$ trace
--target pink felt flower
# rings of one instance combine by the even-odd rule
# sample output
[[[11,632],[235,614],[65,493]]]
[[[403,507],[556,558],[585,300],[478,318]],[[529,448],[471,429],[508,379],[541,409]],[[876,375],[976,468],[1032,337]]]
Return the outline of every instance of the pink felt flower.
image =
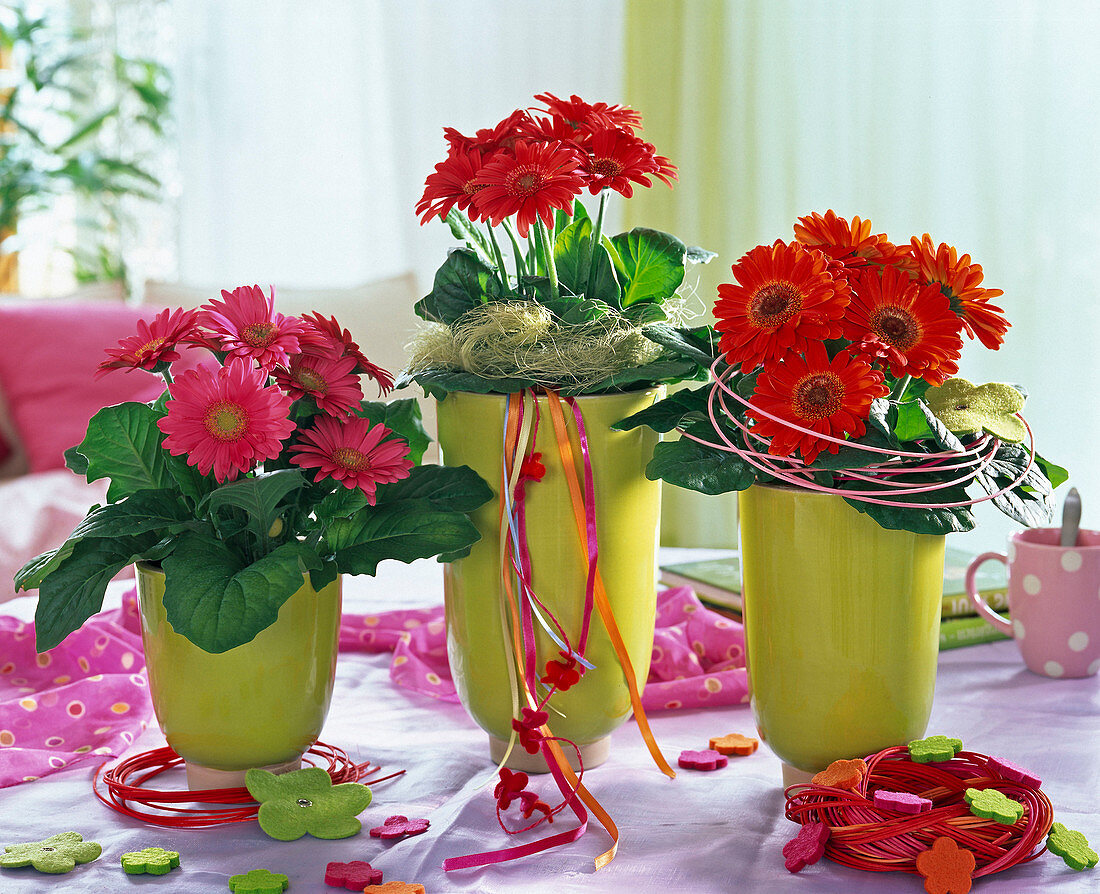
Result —
[[[301,467],[318,469],[315,482],[327,477],[337,480],[350,489],[358,486],[365,494],[370,505],[374,505],[377,485],[407,478],[414,464],[408,457],[408,445],[401,439],[383,440],[393,432],[381,424],[372,425],[366,420],[355,416],[342,421],[331,417],[322,416],[315,418],[314,427],[302,433],[301,441],[293,446],[291,462]]]
[[[528,707],[523,707],[521,719],[512,719],[512,726],[517,732],[520,743],[528,753],[533,754],[538,752],[545,737],[539,728],[548,722],[548,712],[541,710],[536,711]]]
[[[218,483],[237,478],[240,473],[249,471],[258,462],[276,457],[282,449],[282,442],[294,430],[294,423],[287,418],[291,400],[276,387],[266,385],[267,373],[254,369],[246,360],[232,360],[215,372],[202,368],[185,372],[169,389],[171,397],[166,404],[167,415],[158,420],[157,425],[166,436],[162,444],[173,456],[186,455],[188,464],[196,467],[204,476],[212,470]]]
[[[199,311],[178,309],[172,311],[165,309],[151,321],[139,320],[137,324],[137,334],[121,339],[117,347],[105,349],[109,359],[100,363],[96,374],[98,378],[115,369],[142,369],[152,371],[161,363],[167,363],[180,359],[180,354],[174,350],[180,342],[184,342],[195,332]]]
[[[273,373],[276,382],[295,399],[306,396],[312,397],[322,411],[332,416],[345,417],[360,405],[363,395],[358,378],[355,374],[356,360],[349,356],[336,358],[312,354],[295,354],[287,367],[276,367]]]
[[[233,356],[253,358],[263,369],[270,369],[278,363],[287,364],[290,355],[300,352],[299,338],[307,333],[307,326],[299,319],[274,312],[274,287],[269,296],[265,296],[261,288],[256,285],[239,287],[231,293],[222,289],[222,300],[215,299],[202,307],[201,325],[207,328],[221,345],[220,350]]]

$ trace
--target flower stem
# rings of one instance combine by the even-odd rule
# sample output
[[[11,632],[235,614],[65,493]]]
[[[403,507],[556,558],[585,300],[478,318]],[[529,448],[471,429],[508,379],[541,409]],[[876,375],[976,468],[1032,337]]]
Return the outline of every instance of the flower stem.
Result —
[[[888,398],[895,402],[899,402],[904,394],[912,378],[911,376],[907,375],[897,381]]]
[[[586,296],[591,294],[594,284],[592,280],[596,265],[594,261],[595,253],[602,237],[602,230],[609,189],[603,189],[600,195],[600,201],[596,219],[591,238],[588,262],[588,267],[584,281],[586,285]]]
[[[487,228],[491,243],[498,267],[498,275],[505,294],[509,291],[508,278],[508,274],[502,253],[494,232],[494,228],[490,223]]]
[[[526,260],[520,246],[516,232],[508,219],[505,219],[503,223],[504,229],[510,240],[512,245],[517,269],[517,277],[525,275],[528,273]]]
[[[166,387],[170,387],[173,383],[173,378],[171,374],[170,370],[167,366],[161,370],[161,374],[165,381]]]
[[[550,240],[550,236],[545,224],[540,218],[536,218],[536,225],[540,238],[544,262],[550,282],[551,296],[553,300],[559,299],[559,287],[553,255],[553,246]]]

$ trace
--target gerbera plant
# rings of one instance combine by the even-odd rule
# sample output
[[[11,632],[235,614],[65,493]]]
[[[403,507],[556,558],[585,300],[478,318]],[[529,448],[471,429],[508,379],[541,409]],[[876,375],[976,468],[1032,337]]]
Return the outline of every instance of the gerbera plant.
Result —
[[[1052,518],[1051,492],[1068,474],[1036,453],[1020,413],[1027,393],[1018,385],[975,385],[957,376],[965,336],[997,350],[1010,325],[994,299],[1004,293],[983,287],[983,268],[946,244],[935,245],[929,234],[898,247],[857,216],[848,221],[831,211],[799,218],[793,239],[750,249],[732,268],[732,282],[718,286],[713,332],[679,333],[678,349],[713,369],[714,385],[678,393],[617,425],[624,430],[645,424],[663,432],[679,430],[683,438],[658,445],[647,475],[709,494],[745,489],[754,483],[773,483],[837,492],[884,527],[937,534],[973,528],[972,504],[985,498],[1022,524],[1043,524]],[[967,494],[972,484],[983,494]]]
[[[409,372],[401,384],[414,380],[439,397],[451,390],[510,393],[532,386],[552,387],[567,395],[622,390],[706,375],[694,359],[667,347],[668,331],[688,317],[683,291],[687,264],[708,262],[715,254],[688,246],[670,234],[642,227],[611,236],[604,231],[608,201],[615,193],[629,199],[637,187],[651,187],[656,179],[672,187],[677,169],[639,134],[642,117],[631,108],[545,94],[533,98],[542,105],[514,111],[498,124],[467,136],[446,127],[447,156],[428,177],[417,210],[423,224],[441,217],[464,246],[454,249],[437,273],[431,293],[415,306],[419,316],[437,326],[426,329],[414,345]],[[599,198],[591,217],[579,198],[586,193]]]
[[[373,575],[380,560],[462,557],[480,536],[465,514],[491,498],[489,487],[470,469],[419,464],[428,443],[415,400],[365,401],[360,377],[372,379],[384,397],[394,383],[389,373],[371,362],[336,320],[315,314],[298,318],[274,312],[274,293],[245,285],[193,311],[164,311],[108,352],[97,374],[138,369],[163,376],[168,390],[152,404],[131,402],[103,408],[91,420],[84,440],[65,454],[69,468],[91,481],[108,477],[107,504],[93,509],[62,546],[29,562],[15,578],[18,588],[40,590],[36,622],[38,650],[52,649],[100,607],[107,582],[128,563],[158,563],[165,573],[164,605],[171,627],[208,652],[222,652],[247,642],[276,620],[280,607],[308,579],[318,590],[341,573]],[[190,349],[209,351],[204,361],[172,376],[172,368]]]

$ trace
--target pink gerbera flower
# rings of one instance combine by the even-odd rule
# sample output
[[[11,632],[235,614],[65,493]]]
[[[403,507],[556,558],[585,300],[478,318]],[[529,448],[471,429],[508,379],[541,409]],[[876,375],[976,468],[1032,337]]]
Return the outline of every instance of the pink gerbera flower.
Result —
[[[158,428],[166,435],[162,445],[173,455],[187,455],[187,465],[196,466],[204,476],[212,471],[218,483],[234,480],[240,473],[248,471],[258,462],[278,456],[284,439],[294,430],[294,423],[287,418],[291,400],[276,387],[266,385],[267,374],[242,359],[230,359],[225,366],[214,371],[204,368],[185,372],[168,388],[171,396],[166,405],[167,415],[157,421]]]
[[[409,448],[406,442],[399,439],[385,440],[393,432],[381,424],[371,425],[368,420],[357,417],[341,420],[324,416],[317,417],[313,428],[302,433],[302,441],[291,447],[291,462],[300,467],[318,469],[314,482],[330,477],[340,482],[348,489],[360,487],[370,505],[375,505],[377,485],[407,478],[414,464],[408,457]]]
[[[287,363],[290,355],[300,351],[298,338],[308,330],[298,318],[274,313],[274,287],[269,298],[258,286],[240,286],[232,292],[222,290],[222,301],[215,299],[202,307],[201,323],[220,341],[222,350],[233,356],[253,358],[263,369],[270,369],[278,363]]]
[[[105,349],[110,359],[99,363],[96,379],[115,369],[142,369],[154,371],[158,364],[171,362],[180,359],[180,355],[174,349],[181,342],[185,342],[195,331],[199,311],[178,309],[171,311],[165,309],[150,322],[139,320],[137,324],[138,333],[120,340],[117,347]]]
[[[393,375],[383,368],[371,362],[363,353],[347,329],[342,328],[334,317],[327,318],[318,313],[305,315],[301,318],[314,330],[315,338],[309,340],[309,344],[303,345],[304,352],[314,354],[330,354],[337,357],[348,356],[353,357],[356,362],[355,372],[367,375],[377,383],[381,394],[385,395],[394,385]]]
[[[354,372],[357,364],[353,356],[334,357],[315,354],[299,354],[290,359],[289,367],[277,367],[273,373],[276,382],[295,399],[306,396],[312,397],[323,412],[334,416],[346,416],[362,402],[363,395],[358,379]]]

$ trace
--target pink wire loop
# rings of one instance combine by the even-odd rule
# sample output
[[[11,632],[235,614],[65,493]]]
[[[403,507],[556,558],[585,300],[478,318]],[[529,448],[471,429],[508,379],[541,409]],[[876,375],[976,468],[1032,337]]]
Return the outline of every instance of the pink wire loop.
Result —
[[[1018,414],[1028,433],[1029,460],[1020,475],[998,491],[969,499],[949,502],[916,502],[888,498],[944,491],[956,486],[964,487],[981,474],[995,459],[1001,441],[984,433],[963,451],[950,450],[933,453],[885,449],[824,434],[798,425],[761,409],[737,393],[726,380],[736,369],[731,366],[719,372],[720,357],[712,365],[713,384],[708,395],[708,414],[712,428],[722,443],[715,443],[678,427],[681,436],[707,447],[736,454],[751,466],[784,483],[815,492],[832,493],[860,502],[905,508],[924,509],[966,507],[997,498],[1010,491],[1026,479],[1035,461],[1034,441],[1029,424]],[[885,457],[882,462],[870,464],[856,463],[829,469],[816,469],[799,457],[770,454],[771,440],[758,434],[730,410],[729,397],[758,415],[792,430],[839,446]],[[889,480],[894,476],[928,472],[959,471],[958,477],[923,485]],[[871,490],[824,486],[812,479],[814,471],[836,472],[840,481],[858,481],[879,486]],[[736,444],[725,431],[719,416],[739,430],[741,444]]]

